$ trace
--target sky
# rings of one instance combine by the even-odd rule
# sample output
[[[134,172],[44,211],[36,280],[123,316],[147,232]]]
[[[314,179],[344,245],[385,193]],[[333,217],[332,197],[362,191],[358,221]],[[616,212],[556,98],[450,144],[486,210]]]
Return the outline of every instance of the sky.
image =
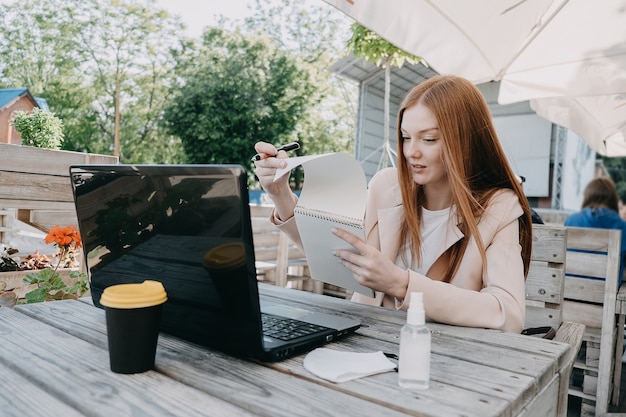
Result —
[[[174,15],[179,15],[182,21],[188,27],[187,31],[189,36],[198,37],[202,34],[203,27],[211,25],[217,22],[216,16],[223,15],[229,18],[236,19],[243,18],[252,14],[246,5],[254,5],[255,0],[157,0],[157,5]],[[0,4],[4,3],[6,4],[13,3],[15,0],[0,0]]]
[[[189,36],[198,37],[202,34],[203,27],[216,23],[220,15],[233,19],[240,19],[251,15],[251,11],[246,7],[254,5],[255,0],[157,0],[157,5],[174,15],[179,15],[183,23],[188,27],[187,31]]]

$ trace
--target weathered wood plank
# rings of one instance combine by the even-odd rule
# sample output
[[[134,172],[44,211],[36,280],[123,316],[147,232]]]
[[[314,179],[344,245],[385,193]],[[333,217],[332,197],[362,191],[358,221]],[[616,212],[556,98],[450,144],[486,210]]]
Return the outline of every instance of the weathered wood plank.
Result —
[[[0,414],[4,417],[23,417],[27,416],[48,417],[80,417],[85,415],[65,403],[59,398],[42,389],[26,377],[7,366],[3,366],[2,375],[2,387],[0,390]]]
[[[529,299],[551,303],[559,303],[563,296],[563,289],[562,289],[564,274],[563,268],[558,268],[552,267],[546,264],[541,264],[537,262],[531,263],[529,274],[525,284],[526,292],[526,298]]]
[[[30,214],[30,223],[41,230],[49,230],[56,225],[66,226],[67,225],[72,225],[78,228],[78,221],[75,209],[73,207],[72,210],[65,211],[61,210],[33,210]]]
[[[552,399],[558,395],[559,385],[560,381],[558,376],[555,376],[551,382],[546,386],[540,394],[530,401],[530,403],[517,417],[546,417],[553,416],[558,412]]]
[[[78,226],[76,217],[71,182],[69,175],[69,167],[73,164],[115,164],[119,162],[119,157],[38,148],[24,145],[0,144],[0,208],[7,208],[18,209],[18,219],[46,233],[54,224]],[[0,232],[0,242],[5,240],[6,236]],[[36,210],[45,210],[37,213]]]
[[[394,416],[401,415],[396,411],[362,400],[352,398],[346,394],[293,376],[283,375],[279,378],[272,378],[275,372],[254,362],[236,358],[217,351],[212,351],[192,345],[170,336],[161,333],[156,361],[157,371],[163,372],[174,381],[182,382],[192,390],[204,392],[229,403],[236,404],[251,415],[268,416],[340,416],[351,415],[372,416]],[[18,310],[23,312],[84,340],[106,352],[107,346],[104,314],[103,310],[75,301],[70,302],[55,302],[54,309],[47,305],[32,305]],[[212,415],[229,415],[230,411],[214,407]],[[138,396],[145,401],[150,401],[146,394]],[[184,415],[182,410],[170,415]],[[156,372],[148,372],[147,374],[160,375]],[[244,393],[241,388],[242,383],[246,388]],[[98,358],[98,363],[104,359]],[[323,403],[318,400],[324,398]]]
[[[429,321],[428,325],[434,338],[448,338],[453,337],[457,339],[456,346],[460,347],[458,355],[470,360],[474,360],[481,364],[488,357],[483,349],[494,349],[488,353],[495,356],[488,359],[494,366],[513,371],[509,355],[521,358],[528,354],[527,360],[521,359],[512,366],[526,368],[533,374],[547,362],[557,361],[557,366],[561,366],[568,349],[566,345],[548,340],[537,340],[521,334],[514,334],[488,329],[482,329],[443,325]],[[298,294],[297,302],[285,297],[282,289],[259,283],[259,292],[266,297],[273,297],[286,305],[303,306],[311,310],[329,312],[359,319],[365,324],[358,332],[369,337],[397,343],[400,328],[406,321],[406,312],[355,303],[347,303],[343,300],[332,297],[324,297],[322,302],[318,295],[306,293]],[[541,349],[537,350],[539,342]]]
[[[4,144],[0,144],[0,164],[2,171],[27,172],[37,174],[69,176],[69,166],[73,164],[105,164],[109,163],[113,164],[118,163],[118,158],[111,155],[104,155],[67,151],[46,149],[22,145]]]
[[[216,415],[227,415],[244,416],[248,414],[237,407],[193,389],[185,389],[183,400],[181,388],[176,381],[154,371],[129,376],[112,373],[108,368],[108,355],[107,350],[89,343],[13,310],[2,308],[0,312],[0,332],[3,336],[0,340],[1,351],[0,362],[5,367],[10,367],[17,372],[28,376],[29,383],[44,387],[49,394],[82,413],[95,416],[130,415],[200,415],[212,409]],[[67,364],[73,364],[69,370]]]
[[[57,201],[62,202],[73,202],[73,197],[70,180],[68,176],[59,176],[35,174],[20,172],[1,171],[2,179],[0,183],[0,196],[4,196],[0,201],[0,205],[4,208],[14,208],[7,205],[8,202],[3,201],[5,196],[8,200],[27,201],[33,200],[53,202]],[[17,208],[28,208],[19,205]]]
[[[531,258],[536,261],[540,261],[562,263],[565,261],[565,241],[566,229],[562,227],[552,227],[544,225],[533,225],[533,241]]]
[[[397,373],[389,372],[336,385],[307,373],[302,364],[304,354],[279,363],[264,363],[236,358],[223,353],[191,344],[165,334],[160,335],[155,371],[133,376],[121,376],[98,369],[108,364],[104,311],[94,307],[89,298],[78,301],[53,302],[21,306],[8,314],[0,309],[0,333],[7,336],[0,339],[0,351],[10,344],[12,354],[21,343],[28,352],[15,354],[16,366],[26,368],[34,377],[37,384],[56,384],[75,398],[88,398],[110,388],[92,388],[92,394],[85,394],[84,390],[72,391],[76,383],[90,386],[88,379],[105,374],[98,384],[124,391],[135,403],[147,401],[167,389],[170,395],[155,404],[143,405],[138,412],[168,411],[174,397],[185,404],[196,399],[185,394],[187,389],[198,396],[198,404],[190,405],[196,410],[203,406],[214,415],[239,415],[221,407],[225,404],[237,405],[237,411],[246,415],[275,416],[331,416],[335,415],[390,416],[484,416],[545,415],[528,413],[539,410],[552,417],[556,408],[554,383],[562,357],[566,356],[568,346],[556,342],[492,330],[466,328],[429,323],[433,337],[433,350],[431,366],[431,388],[417,393],[400,389],[397,384]],[[381,351],[397,353],[399,329],[406,319],[405,312],[367,306],[328,297],[260,284],[262,296],[315,309],[360,317],[365,325],[357,334],[327,347],[355,351]],[[63,363],[73,363],[80,377],[67,386],[60,383]],[[18,328],[36,335],[39,346],[33,347],[26,334],[12,340]],[[207,408],[205,396],[219,403],[215,408]],[[26,364],[26,358],[37,356],[33,370]],[[119,416],[126,411],[109,407],[107,411]],[[182,415],[190,409],[172,411],[169,415]],[[53,357],[57,359],[55,363],[37,366]],[[75,352],[81,352],[81,358],[74,360]],[[127,393],[127,383],[134,387]]]
[[[530,377],[521,376],[516,373],[495,369],[490,366],[468,363],[464,360],[437,356],[433,360],[433,371],[432,378],[435,389],[425,391],[418,396],[401,391],[397,384],[397,373],[388,373],[342,385],[342,391],[356,396],[389,398],[382,406],[407,412],[415,408],[432,410],[432,415],[450,415],[461,407],[468,412],[468,416],[481,416],[498,415],[507,408],[507,401],[511,401],[510,408],[520,405],[511,397],[522,388],[529,392],[522,400],[527,400],[534,394],[533,390],[539,384]],[[102,313],[93,315],[93,308],[86,305],[77,310],[74,303],[58,303],[53,311],[38,305],[29,306],[27,315],[39,311],[35,316],[57,326],[62,322],[63,330],[102,346],[106,346]],[[257,374],[245,361],[241,362],[219,352],[211,352],[211,374],[217,385],[212,390],[228,384],[228,381],[221,381],[220,370],[245,374]],[[397,342],[390,342],[356,336],[346,341],[333,344],[333,348],[354,351],[397,351]],[[322,385],[334,390],[336,385],[316,378],[303,369],[301,356],[276,364],[265,364],[269,367],[310,380],[314,380],[316,385]],[[156,362],[168,367],[183,368],[180,373],[168,371],[169,376],[197,387],[198,382],[188,381],[189,377],[200,378],[203,369],[187,369],[184,364],[163,362],[159,355]],[[161,335],[160,353],[166,348],[165,356],[174,355],[183,348],[175,349],[179,341],[166,335]],[[272,382],[272,392],[274,396],[282,395],[279,382]],[[197,364],[190,349],[184,347],[185,355],[192,355],[187,359]],[[483,362],[490,363],[487,359],[493,352],[482,352]],[[293,391],[293,381],[283,389],[287,390],[285,395],[290,396],[289,390]],[[459,357],[463,355],[463,346],[455,350]],[[79,334],[84,327],[92,327],[86,334]],[[255,385],[263,383],[252,379],[250,383]],[[198,351],[198,355],[206,356],[206,351]],[[302,402],[309,395],[297,398]],[[172,353],[166,350],[171,343]],[[380,396],[381,391],[388,394]]]
[[[615,358],[619,356],[617,349],[621,352],[622,342],[615,339],[624,333],[616,330],[616,316],[617,287],[621,240],[621,230],[568,227],[566,271],[565,301],[563,311],[564,320],[586,324],[584,340],[588,354],[596,352],[592,361],[587,361],[583,378],[584,394],[573,393],[582,397],[584,402],[595,396],[596,413],[601,414],[607,411],[613,387],[619,387],[619,381],[615,382],[616,367],[622,365],[616,363]],[[599,347],[595,351],[594,342]],[[584,251],[597,252],[588,253]]]
[[[576,300],[595,303],[596,304],[602,304],[604,300],[605,284],[604,280],[584,278],[581,277],[567,276],[565,282],[565,298],[571,300]]]

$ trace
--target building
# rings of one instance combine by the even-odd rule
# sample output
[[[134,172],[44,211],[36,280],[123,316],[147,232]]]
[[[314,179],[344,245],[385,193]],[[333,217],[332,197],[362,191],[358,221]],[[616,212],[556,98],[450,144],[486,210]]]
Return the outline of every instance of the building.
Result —
[[[505,105],[497,104],[499,82],[477,85],[485,97],[493,117],[494,124],[506,153],[516,173],[525,178],[524,190],[533,207],[575,210],[579,208],[584,186],[595,174],[595,153],[584,140],[569,130],[553,124],[534,113],[528,101]],[[394,165],[396,157],[396,119],[399,105],[406,94],[413,86],[437,74],[434,70],[421,64],[406,64],[401,68],[391,68],[389,96],[389,143],[384,142],[384,118],[385,70],[354,56],[347,56],[334,63],[330,69],[338,75],[358,83],[359,95],[355,142],[355,158],[361,162],[368,179],[382,167]]]

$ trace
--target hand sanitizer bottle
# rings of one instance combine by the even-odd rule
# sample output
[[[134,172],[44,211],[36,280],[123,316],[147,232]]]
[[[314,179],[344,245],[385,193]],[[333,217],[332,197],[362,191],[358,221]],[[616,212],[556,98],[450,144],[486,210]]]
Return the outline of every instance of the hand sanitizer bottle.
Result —
[[[407,389],[426,389],[429,385],[430,368],[431,336],[429,329],[425,325],[425,314],[423,304],[423,294],[420,292],[412,292],[409,307],[407,314],[407,323],[401,328],[398,373],[398,380],[400,387]]]

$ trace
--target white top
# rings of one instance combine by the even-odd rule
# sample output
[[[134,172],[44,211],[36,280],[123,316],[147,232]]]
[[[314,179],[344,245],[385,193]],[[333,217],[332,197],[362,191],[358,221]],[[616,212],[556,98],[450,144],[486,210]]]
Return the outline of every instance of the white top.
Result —
[[[425,275],[435,261],[438,253],[442,253],[442,246],[444,245],[447,228],[447,222],[451,211],[451,207],[441,210],[433,211],[422,208],[422,213],[421,236],[422,240],[421,251],[421,261],[418,266],[417,260],[410,251],[410,247],[407,243],[403,249],[405,257],[408,261],[409,265],[405,265],[400,255],[396,261],[396,265],[406,268]]]

